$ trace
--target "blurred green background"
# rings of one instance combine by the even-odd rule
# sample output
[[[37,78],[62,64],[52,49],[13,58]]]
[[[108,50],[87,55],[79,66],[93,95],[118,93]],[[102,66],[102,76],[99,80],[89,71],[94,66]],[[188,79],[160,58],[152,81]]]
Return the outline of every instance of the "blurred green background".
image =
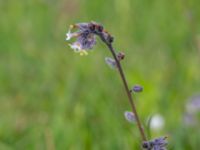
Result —
[[[0,150],[122,150],[140,149],[140,137],[136,125],[128,123],[124,118],[124,112],[130,108],[122,83],[116,71],[109,68],[103,59],[111,54],[100,40],[91,53],[87,56],[79,56],[70,49],[65,39],[65,34],[68,30],[69,25],[78,22],[87,22],[93,20],[102,23],[107,30],[115,37],[114,47],[126,54],[126,58],[122,63],[130,87],[135,84],[141,84],[144,88],[144,92],[135,96],[138,110],[144,124],[150,115],[160,113],[166,121],[163,129],[159,131],[151,131],[151,138],[167,135],[169,136],[169,149],[180,150],[198,150],[200,146],[200,128],[196,126],[192,127],[184,125],[183,118],[185,110],[185,104],[188,98],[200,92],[200,0],[176,0],[172,1],[162,0],[147,1],[143,0],[110,0],[104,1],[96,0],[0,0]]]

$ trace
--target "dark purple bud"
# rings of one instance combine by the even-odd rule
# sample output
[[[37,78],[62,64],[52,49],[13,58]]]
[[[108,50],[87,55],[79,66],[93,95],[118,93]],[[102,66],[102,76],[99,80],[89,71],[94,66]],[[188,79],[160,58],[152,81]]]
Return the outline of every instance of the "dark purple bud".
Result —
[[[156,150],[166,150],[166,147],[168,143],[167,141],[167,137],[159,137],[161,138],[157,138],[149,141],[144,141],[142,145],[143,149],[146,150],[153,150],[151,149]]]
[[[88,25],[90,30],[93,31],[95,30],[95,25],[92,23],[91,23]]]
[[[125,55],[123,52],[119,52],[117,55],[118,60],[120,61],[124,59]]]
[[[137,92],[142,92],[143,91],[143,87],[139,85],[135,85],[130,91],[130,92],[134,92],[132,91]]]
[[[112,43],[114,40],[114,38],[110,35],[108,35],[107,39],[108,43]]]
[[[98,25],[97,28],[97,29],[98,32],[102,32],[103,30],[103,26],[102,25]]]
[[[152,147],[148,141],[144,141],[142,145],[142,148],[146,150],[150,150],[149,149],[151,150]]]
[[[112,43],[114,39],[107,31],[103,30],[103,31],[100,36],[102,37],[103,41],[107,43],[107,44],[111,44]]]

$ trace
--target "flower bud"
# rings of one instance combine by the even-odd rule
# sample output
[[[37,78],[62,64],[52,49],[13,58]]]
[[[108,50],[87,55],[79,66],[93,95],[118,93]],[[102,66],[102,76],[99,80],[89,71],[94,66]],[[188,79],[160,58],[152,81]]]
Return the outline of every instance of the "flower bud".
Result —
[[[162,136],[164,137],[160,137],[149,141],[144,141],[142,145],[142,148],[145,150],[153,150],[151,149],[156,150],[166,150],[167,144],[168,144],[167,137],[166,136]]]
[[[90,30],[93,31],[95,30],[95,25],[92,23],[91,23],[88,25]]]
[[[106,56],[105,61],[108,65],[110,68],[115,69],[117,68],[117,65],[115,60],[109,57],[107,57]]]
[[[135,122],[135,114],[134,116],[133,112],[126,111],[124,114],[125,118],[128,122],[133,122],[131,123]]]
[[[102,25],[98,25],[97,28],[97,29],[98,32],[102,32],[103,30],[103,26]]]
[[[111,43],[114,41],[114,37],[113,37],[110,35],[108,35],[107,40],[110,44]]]
[[[130,92],[134,92],[132,91],[137,92],[142,92],[143,91],[143,87],[139,85],[135,85],[130,91]]]
[[[125,55],[123,52],[119,52],[117,55],[118,60],[120,61],[124,59]]]

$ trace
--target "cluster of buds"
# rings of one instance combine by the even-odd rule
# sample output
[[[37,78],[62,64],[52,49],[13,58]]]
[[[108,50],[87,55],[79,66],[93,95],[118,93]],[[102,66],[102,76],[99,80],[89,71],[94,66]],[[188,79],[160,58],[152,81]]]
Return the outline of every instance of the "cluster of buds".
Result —
[[[108,44],[112,43],[113,41],[113,37],[105,30],[104,29],[102,25],[95,22],[91,22],[87,23],[79,23],[72,25],[71,24],[69,30],[66,34],[66,40],[70,40],[72,38],[76,38],[76,41],[73,43],[68,45],[76,52],[81,54],[79,55],[86,55],[88,54],[88,50],[91,50],[94,46],[96,43],[96,36],[100,36],[101,39]],[[79,29],[75,32],[70,32],[74,29]]]
[[[148,141],[143,142],[142,148],[145,150],[166,150],[167,143],[168,143],[166,139],[167,139],[166,135],[165,137],[162,137],[158,138]]]

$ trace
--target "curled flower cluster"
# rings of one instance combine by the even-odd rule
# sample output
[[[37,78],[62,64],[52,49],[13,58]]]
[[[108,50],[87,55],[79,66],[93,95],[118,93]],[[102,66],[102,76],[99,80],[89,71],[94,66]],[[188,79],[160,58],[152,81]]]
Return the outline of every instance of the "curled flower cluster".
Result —
[[[113,39],[110,35],[109,33],[104,30],[103,26],[95,22],[92,22],[88,23],[79,23],[72,25],[71,24],[69,30],[66,34],[66,40],[70,40],[72,38],[76,38],[76,41],[73,43],[68,45],[76,52],[81,54],[79,55],[86,55],[88,54],[88,50],[90,50],[95,46],[96,42],[96,35],[99,35],[105,42],[110,43],[114,40]],[[74,32],[70,32],[73,30],[71,29],[78,29],[78,31]]]
[[[142,148],[143,146],[144,150],[166,150],[167,142],[167,137],[161,137],[159,138],[158,138],[148,141],[143,142]]]

